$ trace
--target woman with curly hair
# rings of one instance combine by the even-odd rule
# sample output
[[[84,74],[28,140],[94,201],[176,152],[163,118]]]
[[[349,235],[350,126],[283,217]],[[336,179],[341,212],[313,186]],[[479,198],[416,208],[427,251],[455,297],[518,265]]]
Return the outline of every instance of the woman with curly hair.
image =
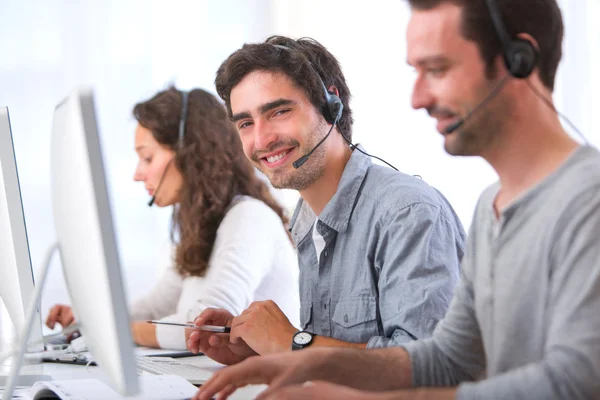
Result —
[[[274,199],[245,156],[236,130],[228,118],[224,107],[212,94],[200,89],[182,92],[172,87],[133,107],[133,114],[138,122],[135,134],[135,149],[140,159],[133,180],[143,182],[152,198],[151,202],[159,207],[174,206],[171,239],[175,244],[174,261],[154,287],[132,305],[131,314],[133,339],[138,345],[176,349],[186,349],[184,328],[149,324],[144,320],[153,319],[174,322],[190,322],[206,308],[224,308],[237,316],[254,301],[270,299],[279,305],[292,323],[298,326],[299,300],[297,259],[287,229],[288,220],[283,209]],[[56,304],[50,312],[46,324],[52,329],[57,321],[64,327],[75,321],[70,307]]]

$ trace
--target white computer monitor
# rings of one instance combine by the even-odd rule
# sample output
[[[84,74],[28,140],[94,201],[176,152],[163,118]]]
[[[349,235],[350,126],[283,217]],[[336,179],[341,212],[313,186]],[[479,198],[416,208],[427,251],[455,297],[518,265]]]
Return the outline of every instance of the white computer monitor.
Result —
[[[138,392],[138,380],[127,306],[106,183],[92,91],[88,89],[80,89],[73,92],[56,106],[51,134],[51,188],[54,219],[65,279],[74,311],[87,346],[100,367],[107,371],[111,387],[123,395],[131,395]]]
[[[17,168],[8,109],[1,106],[0,111],[0,296],[6,307],[16,331],[20,332],[25,322],[25,314],[34,290],[34,278],[31,261]],[[31,329],[29,351],[43,351],[41,318],[38,306]]]

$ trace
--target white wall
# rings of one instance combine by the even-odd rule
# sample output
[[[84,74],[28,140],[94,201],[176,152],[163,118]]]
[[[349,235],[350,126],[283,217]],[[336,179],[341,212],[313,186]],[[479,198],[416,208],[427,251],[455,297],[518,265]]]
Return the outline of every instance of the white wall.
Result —
[[[600,13],[600,3],[596,0],[559,0],[565,22],[565,42],[563,48],[563,61],[559,68],[555,93],[556,104],[559,110],[571,120],[584,134],[591,143],[596,146],[600,145],[600,133],[593,122],[594,112],[600,108],[600,100],[597,95],[600,88],[600,37],[600,27],[596,19]],[[574,137],[579,137],[570,130]]]

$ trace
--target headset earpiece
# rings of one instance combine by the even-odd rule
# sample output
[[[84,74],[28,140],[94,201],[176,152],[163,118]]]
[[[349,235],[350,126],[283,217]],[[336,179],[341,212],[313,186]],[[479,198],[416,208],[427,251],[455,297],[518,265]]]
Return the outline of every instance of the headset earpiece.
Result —
[[[323,116],[329,124],[333,124],[339,121],[341,117],[343,110],[343,104],[340,98],[336,94],[331,92],[327,90],[323,82],[319,76],[319,79],[323,88],[326,102],[325,108],[322,112]]]
[[[523,79],[531,75],[537,63],[538,53],[533,44],[529,40],[523,39],[517,39],[511,41],[508,48],[505,53],[505,60],[506,66],[510,73],[513,77]]]
[[[505,26],[502,21],[501,15],[493,0],[486,0],[486,4],[496,33],[502,45],[504,58],[506,67],[512,77],[523,79],[528,77],[532,73],[536,66],[538,57],[538,52],[532,43],[528,40],[519,38],[511,39]]]

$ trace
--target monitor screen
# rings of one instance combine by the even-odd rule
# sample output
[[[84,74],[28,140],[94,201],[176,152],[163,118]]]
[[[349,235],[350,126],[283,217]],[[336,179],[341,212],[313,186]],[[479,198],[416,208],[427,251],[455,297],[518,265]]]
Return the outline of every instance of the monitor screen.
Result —
[[[106,183],[92,91],[87,89],[76,90],[56,106],[51,134],[51,189],[54,220],[66,283],[74,311],[86,344],[99,366],[107,372],[113,389],[124,395],[132,395],[138,392],[138,381],[127,306]]]
[[[12,320],[13,326],[20,333],[25,321],[25,314],[34,290],[34,278],[31,261],[19,181],[8,109],[3,106],[0,110],[0,278],[0,297],[4,303]],[[42,333],[41,317],[38,307],[30,336],[31,345],[28,346],[28,351],[43,351],[43,345],[41,341]]]

